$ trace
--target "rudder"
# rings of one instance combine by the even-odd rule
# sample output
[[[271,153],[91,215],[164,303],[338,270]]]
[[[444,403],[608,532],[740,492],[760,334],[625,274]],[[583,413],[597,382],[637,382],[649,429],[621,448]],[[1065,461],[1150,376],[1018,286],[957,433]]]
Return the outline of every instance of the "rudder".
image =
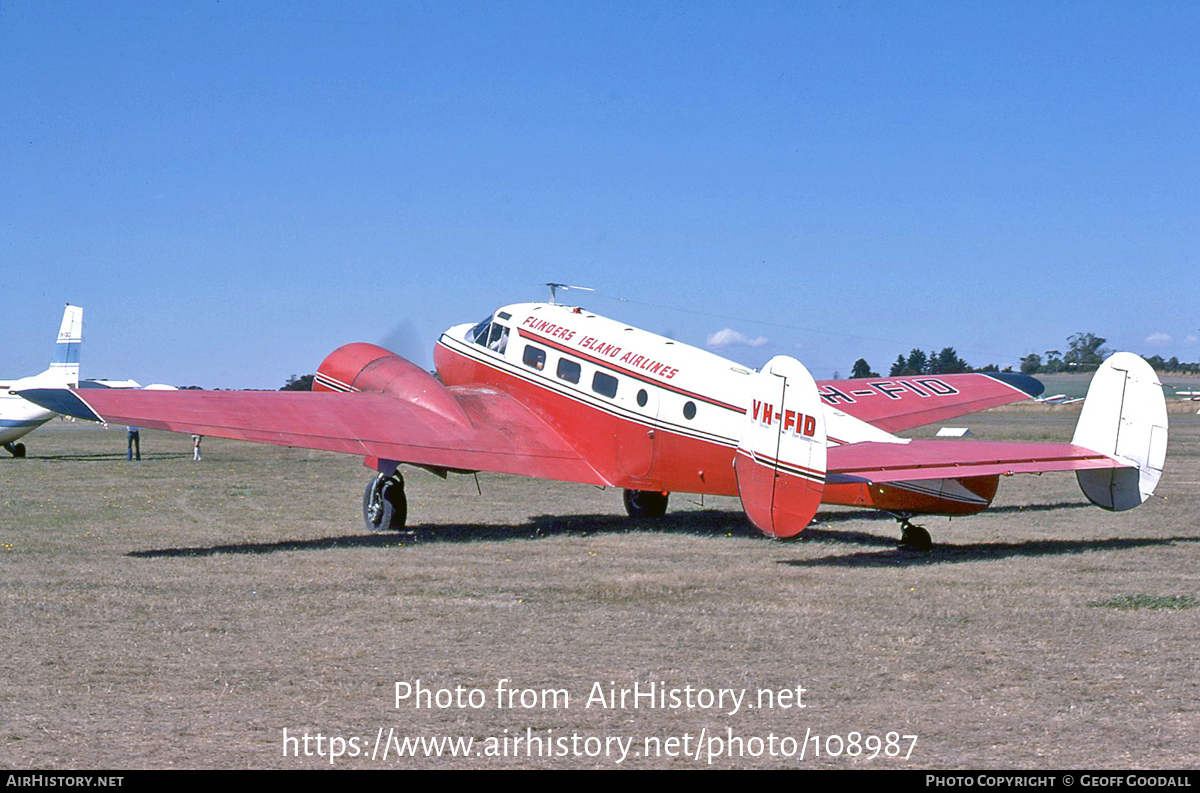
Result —
[[[1165,400],[1160,382],[1151,366],[1134,353],[1118,352],[1109,357],[1099,368],[1092,379],[1075,432],[1072,443],[1118,459],[1130,466],[1123,468],[1079,471],[1077,477],[1082,491],[1092,503],[1112,511],[1128,510],[1141,504],[1152,494],[1162,474],[1166,452],[1168,423]]]
[[[742,434],[734,464],[738,487],[744,510],[753,524],[765,534],[774,537],[794,537],[810,523],[819,506],[824,486],[826,467],[826,437],[824,411],[813,377],[800,362],[788,356],[776,356],[755,377]]]

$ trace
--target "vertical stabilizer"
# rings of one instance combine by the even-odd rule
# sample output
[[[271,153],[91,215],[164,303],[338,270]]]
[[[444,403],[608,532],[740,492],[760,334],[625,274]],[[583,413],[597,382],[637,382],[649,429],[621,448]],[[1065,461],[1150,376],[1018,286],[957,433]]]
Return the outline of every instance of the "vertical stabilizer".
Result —
[[[816,514],[824,487],[826,468],[826,436],[824,410],[813,377],[800,362],[787,356],[776,356],[755,376],[742,436],[734,463],[739,492],[744,510],[756,527],[771,537],[791,537],[803,530]]]
[[[73,387],[78,384],[80,363],[79,357],[82,338],[82,321],[83,311],[82,307],[66,304],[56,343],[55,353],[47,373],[64,384]]]
[[[1140,505],[1152,494],[1162,474],[1166,455],[1167,435],[1167,411],[1161,383],[1148,363],[1134,353],[1118,352],[1109,357],[1093,376],[1073,438],[1073,444],[1116,458],[1130,466],[1125,468],[1079,471],[1077,475],[1081,489],[1094,504],[1113,511],[1123,511]]]

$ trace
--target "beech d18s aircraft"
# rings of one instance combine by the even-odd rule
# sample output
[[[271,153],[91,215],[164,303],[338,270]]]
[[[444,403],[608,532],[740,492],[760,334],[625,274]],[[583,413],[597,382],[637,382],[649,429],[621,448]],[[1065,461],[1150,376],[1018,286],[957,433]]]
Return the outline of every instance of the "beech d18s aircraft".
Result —
[[[26,451],[25,445],[16,441],[52,419],[56,414],[18,396],[15,392],[23,389],[75,387],[78,383],[79,367],[79,352],[82,334],[82,308],[68,304],[65,308],[57,339],[54,357],[48,369],[39,374],[7,382],[0,382],[0,444],[15,457],[25,457]]]
[[[626,511],[634,517],[661,516],[672,492],[739,496],[752,524],[771,537],[795,536],[809,524],[821,503],[874,507],[899,518],[905,545],[928,549],[929,533],[908,521],[918,514],[964,515],[987,508],[1003,474],[1073,470],[1086,497],[1103,508],[1123,511],[1146,501],[1162,474],[1167,438],[1166,403],[1154,371],[1130,352],[1114,354],[1095,374],[1072,443],[1018,443],[903,439],[894,432],[1034,397],[1043,387],[1028,375],[974,373],[816,382],[799,361],[779,355],[757,372],[713,354],[580,309],[552,302],[508,305],[474,325],[462,324],[443,332],[435,348],[436,377],[382,347],[358,342],[334,350],[317,369],[313,392],[143,391],[26,391],[23,395],[52,410],[84,418],[189,433],[361,455],[376,475],[367,485],[362,504],[366,525],[373,530],[400,529],[408,511],[399,464],[418,466],[436,473],[489,471],[623,488]]]

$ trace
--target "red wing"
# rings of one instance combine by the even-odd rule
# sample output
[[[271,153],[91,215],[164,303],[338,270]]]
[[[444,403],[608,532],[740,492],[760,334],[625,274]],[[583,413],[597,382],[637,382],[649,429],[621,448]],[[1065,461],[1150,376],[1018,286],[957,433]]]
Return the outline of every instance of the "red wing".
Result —
[[[26,392],[26,397],[55,406],[56,412],[113,423],[279,445],[333,451],[448,469],[491,471],[602,485],[610,484],[546,423],[509,395],[482,388],[447,389],[462,410],[456,419],[411,402],[381,393],[105,390]]]
[[[1076,445],[1059,443],[1037,443],[916,440],[907,443],[864,442],[828,448],[828,472],[875,482],[890,482],[1054,471],[1117,468],[1129,466],[1106,455]]]
[[[970,373],[966,374],[908,376],[888,378],[818,381],[818,391],[824,404],[838,409],[888,432],[896,432],[1039,396],[1045,387],[1031,376],[1012,373]]]

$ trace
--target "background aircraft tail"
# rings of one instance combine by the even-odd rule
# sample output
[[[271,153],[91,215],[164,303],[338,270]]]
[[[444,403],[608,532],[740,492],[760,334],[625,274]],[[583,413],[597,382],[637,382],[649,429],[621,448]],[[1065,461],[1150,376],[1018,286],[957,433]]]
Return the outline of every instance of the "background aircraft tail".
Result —
[[[66,304],[56,343],[55,355],[46,374],[53,373],[64,383],[70,386],[78,385],[80,362],[79,356],[82,339],[82,321],[83,311],[82,307]]]
[[[798,360],[785,356],[776,356],[755,376],[749,408],[734,464],[739,493],[744,511],[757,528],[770,537],[789,537],[796,535],[808,525],[819,507],[825,482],[827,454],[824,410],[813,377]]]
[[[1130,467],[1123,468],[1077,471],[1080,488],[1091,502],[1108,510],[1123,511],[1140,505],[1152,494],[1162,474],[1167,446],[1167,416],[1165,399],[1159,379],[1148,363],[1134,353],[1118,352],[1109,357],[1098,369],[1091,382],[1073,438],[1073,444],[1119,459]]]
[[[82,339],[82,321],[83,311],[82,307],[66,304],[57,338],[54,355],[48,369],[38,374],[20,379],[10,384],[9,388],[13,391],[32,388],[55,388],[76,387],[79,381],[80,359],[80,350]]]

